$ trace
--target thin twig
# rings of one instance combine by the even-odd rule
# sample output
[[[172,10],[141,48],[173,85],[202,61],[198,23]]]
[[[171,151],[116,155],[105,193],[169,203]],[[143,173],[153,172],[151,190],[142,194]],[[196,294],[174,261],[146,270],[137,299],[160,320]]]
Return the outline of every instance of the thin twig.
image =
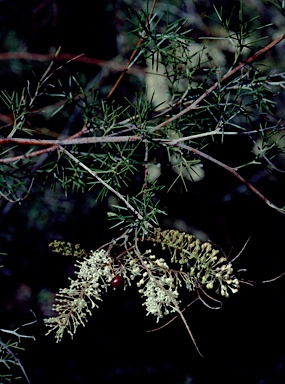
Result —
[[[248,285],[253,287],[256,286],[256,281],[251,281],[247,280],[239,279],[239,282],[242,284]]]
[[[14,335],[14,336],[18,337],[20,343],[21,338],[29,338],[35,340],[35,338],[36,337],[27,335],[19,334],[17,331],[21,328],[34,324],[37,321],[35,313],[31,311],[35,318],[33,321],[26,323],[19,327],[14,330],[0,329],[2,332]],[[14,363],[19,366],[26,380],[29,384],[31,384],[31,383],[21,362],[17,357],[5,343],[0,339],[0,344],[9,354],[14,359]]]
[[[14,200],[8,197],[8,195],[6,195],[0,191],[0,196],[3,197],[3,198],[11,203],[21,202],[22,201],[26,199],[30,193],[34,180],[34,178],[32,178],[30,185],[25,195],[22,197],[15,199]]]
[[[285,126],[285,124],[281,124],[283,125],[276,125],[260,129],[258,129],[247,131],[224,131],[219,128],[212,131],[186,136],[181,137],[171,141],[177,143],[187,141],[194,140],[198,138],[203,138],[209,136],[221,135],[222,136],[247,135],[251,135],[251,134],[263,132],[273,130],[284,130]],[[170,140],[168,139],[160,139],[154,138],[153,141],[166,142]]]
[[[268,158],[264,152],[259,146],[255,140],[249,135],[255,147],[257,148],[258,154],[260,156],[268,163],[269,167],[277,172],[281,173],[285,173],[285,170],[282,170],[278,168],[274,165],[270,159],[268,159]]]
[[[14,162],[25,159],[34,157],[39,156],[43,154],[52,152],[58,148],[58,144],[55,144],[48,148],[31,152],[27,154],[1,159],[0,158],[0,163],[9,163]],[[79,131],[75,134],[69,137],[70,140],[86,133],[89,129],[89,123],[85,123],[81,130]]]
[[[178,315],[176,315],[166,323],[162,325],[159,327],[149,330],[145,331],[148,332],[154,332],[162,329],[167,326],[177,318],[178,318]],[[200,299],[197,297],[184,308],[181,311],[182,313],[189,307],[197,301]]]
[[[21,338],[29,338],[35,340],[35,338],[34,336],[26,335],[21,334],[17,332],[20,329],[26,326],[28,326],[36,323],[37,321],[37,319],[35,313],[32,311],[31,311],[33,315],[35,318],[36,319],[28,323],[26,323],[15,329],[14,330],[0,329],[2,332],[11,334],[17,337],[19,337],[18,338],[20,342]]]
[[[125,70],[125,65],[121,63],[114,60],[104,60],[85,56],[84,54],[78,55],[67,53],[58,53],[56,60],[59,61],[77,61],[85,64],[94,65],[104,68],[109,68],[113,71],[118,72]],[[43,54],[27,52],[0,52],[0,61],[5,60],[22,60],[44,62],[53,60],[55,54]],[[128,69],[128,73],[133,75],[140,76],[144,76],[145,72],[145,68],[135,65]]]
[[[31,383],[23,366],[21,362],[17,357],[5,343],[0,339],[0,344],[9,354],[14,360],[14,364],[18,365],[20,368],[26,380],[29,384],[31,384]]]
[[[20,328],[15,329],[17,330],[10,330],[4,329],[0,329],[0,331],[6,333],[11,334],[18,337],[19,339],[22,338],[29,338],[35,340],[35,337],[33,336],[20,334],[16,331]]]
[[[143,31],[143,35],[142,36],[139,40],[132,54],[124,68],[121,74],[112,88],[107,96],[107,99],[111,97],[114,92],[121,81],[126,72],[128,71],[130,63],[132,62],[137,52],[139,47],[142,43],[144,39],[145,33],[145,31]],[[157,0],[153,0],[152,6],[150,12],[148,16],[148,20],[149,22],[151,18],[156,4]]]
[[[198,347],[193,335],[185,318],[182,312],[179,307],[177,302],[174,297],[170,294],[168,290],[166,290],[164,286],[159,283],[155,277],[152,272],[145,264],[139,250],[137,246],[137,239],[135,239],[136,250],[136,254],[140,260],[142,266],[147,272],[149,276],[160,289],[166,293],[170,299],[176,311],[179,315],[184,324],[187,331],[197,351],[202,358],[203,356]]]
[[[84,169],[100,182],[103,185],[118,197],[132,213],[136,216],[139,221],[143,222],[146,227],[149,228],[153,228],[152,224],[144,220],[143,216],[127,201],[123,195],[122,195],[97,175],[97,173],[93,171],[64,148],[60,146],[59,147],[60,151],[67,155],[70,158],[77,164],[82,168]]]
[[[249,236],[242,248],[240,252],[231,260],[229,261],[232,263],[242,254],[246,247],[248,243],[251,238],[251,236]]]
[[[178,143],[175,146],[179,147],[193,153],[210,161],[218,165],[234,175],[237,178],[244,184],[261,199],[270,207],[276,210],[281,213],[285,214],[285,209],[283,208],[279,208],[268,199],[258,190],[244,178],[233,168],[205,153],[199,150],[184,144]],[[176,144],[169,140],[168,144],[172,145]]]
[[[285,275],[285,272],[283,272],[283,273],[274,278],[267,280],[261,281],[261,283],[269,283],[275,281],[279,279],[283,276]]]
[[[130,136],[108,136],[94,137],[78,138],[74,138],[74,136],[67,138],[59,140],[46,139],[42,139],[14,138],[0,138],[0,144],[9,144],[32,145],[44,146],[59,145],[65,146],[68,145],[72,145],[91,144],[95,143],[118,142],[130,142],[142,140],[142,137],[138,135],[132,135]]]
[[[199,291],[198,289],[197,292],[198,298],[207,308],[217,310],[221,308],[223,304],[222,301],[219,300],[214,298],[211,296],[200,287],[199,286]],[[204,295],[213,301],[219,303],[219,306],[217,306],[213,307],[206,303],[205,300],[203,300],[199,292],[200,289],[202,291]]]
[[[200,102],[203,100],[211,93],[222,83],[237,72],[243,68],[247,65],[253,62],[261,55],[283,40],[285,38],[285,34],[283,34],[261,49],[244,62],[241,63],[236,67],[230,70],[209,88],[199,97],[187,107],[175,115],[159,124],[151,129],[152,132],[156,131],[176,120],[182,116],[186,114],[192,110],[197,108]]]

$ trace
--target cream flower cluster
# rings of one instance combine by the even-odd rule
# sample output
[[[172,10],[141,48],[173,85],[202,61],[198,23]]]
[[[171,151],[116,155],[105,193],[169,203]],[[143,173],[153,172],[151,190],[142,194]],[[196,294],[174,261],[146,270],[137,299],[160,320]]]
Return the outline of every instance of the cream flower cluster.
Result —
[[[220,291],[221,295],[228,298],[229,296],[228,289],[230,289],[232,293],[237,293],[239,289],[240,286],[239,281],[233,274],[233,270],[231,262],[230,263],[224,264],[220,267],[215,268],[215,278],[219,281],[220,285]],[[225,257],[224,260],[226,261]]]
[[[216,288],[216,292],[225,297],[229,297],[229,291],[236,293],[239,288],[239,280],[234,276],[232,264],[225,258],[218,255],[219,251],[213,248],[211,243],[207,242],[203,243],[191,235],[169,230],[170,231],[157,232],[154,241],[161,244],[163,252],[166,251],[170,265],[162,257],[158,258],[153,254],[153,250],[149,249],[141,253],[139,249],[134,247],[121,254],[119,258],[111,257],[108,251],[104,250],[86,253],[78,248],[72,248],[69,244],[65,245],[59,242],[53,244],[55,251],[69,254],[75,250],[80,256],[86,255],[76,262],[77,271],[75,279],[70,279],[70,286],[59,290],[53,308],[58,315],[44,320],[49,329],[48,333],[55,331],[57,342],[62,339],[64,332],[68,333],[73,337],[79,325],[85,325],[87,318],[91,313],[91,309],[98,306],[98,302],[102,300],[102,295],[110,286],[117,287],[113,279],[118,279],[118,286],[123,282],[124,289],[135,282],[141,295],[147,313],[155,316],[158,322],[164,316],[179,310],[180,303],[178,289],[185,285],[189,292],[203,287],[210,289]]]
[[[107,290],[114,275],[111,266],[109,254],[104,250],[100,250],[92,253],[81,261],[77,261],[76,265],[79,269],[76,273],[77,279],[70,279],[70,287],[61,289],[56,296],[56,301],[52,308],[58,315],[44,320],[49,329],[48,333],[55,330],[57,342],[61,340],[65,331],[66,331],[73,337],[79,324],[84,326],[87,319],[87,315],[91,315],[91,309],[98,305],[97,302],[102,300],[101,296],[103,291]]]
[[[148,272],[143,272],[142,279],[136,285],[140,287],[139,292],[144,300],[143,306],[146,306],[147,315],[151,314],[157,317],[157,322],[164,316],[171,312],[175,312],[179,304],[177,288],[174,283],[174,278],[165,274],[158,276],[152,273],[156,271],[169,270],[168,266],[164,259],[150,260],[155,258],[155,256],[149,256],[149,261],[144,261],[144,265]]]

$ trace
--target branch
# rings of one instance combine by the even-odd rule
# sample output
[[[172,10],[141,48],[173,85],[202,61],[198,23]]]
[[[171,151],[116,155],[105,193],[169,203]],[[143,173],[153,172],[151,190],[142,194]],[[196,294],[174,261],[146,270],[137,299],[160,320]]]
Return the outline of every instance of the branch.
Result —
[[[179,315],[182,320],[191,339],[197,351],[202,358],[203,356],[199,349],[192,333],[183,314],[178,305],[177,301],[172,296],[164,287],[164,286],[159,283],[155,277],[150,269],[146,266],[138,248],[136,243],[136,254],[140,260],[142,266],[147,272],[150,278],[154,281],[156,285],[168,295],[176,311]],[[196,300],[192,301],[195,302],[195,301]]]
[[[266,46],[258,51],[244,62],[239,64],[238,66],[230,70],[209,88],[199,97],[187,107],[183,110],[178,113],[165,121],[152,128],[151,131],[152,132],[156,131],[176,120],[185,114],[186,114],[192,110],[197,108],[200,102],[204,99],[212,92],[222,83],[237,72],[243,68],[247,65],[253,62],[261,55],[283,40],[285,37],[285,33],[274,40]]]
[[[77,138],[73,138],[74,136],[65,139],[59,140],[45,139],[11,138],[0,138],[0,144],[9,144],[32,145],[44,146],[57,145],[65,146],[68,145],[72,145],[91,144],[95,143],[116,142],[126,142],[130,141],[130,142],[142,140],[141,136],[135,135],[133,136],[107,136],[97,137]]]
[[[36,319],[28,323],[26,323],[19,327],[14,330],[0,329],[2,332],[11,334],[19,338],[19,342],[21,338],[30,338],[34,340],[35,340],[35,337],[33,336],[20,334],[17,332],[19,329],[36,323],[37,321],[35,313],[32,311],[31,311],[35,318]]]
[[[31,383],[20,360],[18,358],[6,344],[0,339],[0,346],[5,349],[8,353],[13,359],[15,364],[17,364],[20,368],[26,380],[29,384],[31,384]],[[34,340],[36,339],[34,338],[36,337],[27,335],[19,334],[17,331],[21,328],[30,325],[34,324],[37,321],[36,316],[33,311],[31,311],[35,318],[36,319],[19,327],[14,330],[0,329],[0,331],[11,334],[19,338],[19,342],[21,338],[30,338]]]
[[[250,135],[256,133],[257,133],[274,130],[280,131],[284,130],[285,126],[285,122],[281,125],[275,125],[268,127],[260,129],[256,129],[248,131],[222,131],[219,127],[215,129],[212,131],[195,134],[181,137],[172,141],[173,142],[177,143],[192,140],[194,140],[198,138],[203,138],[209,136],[213,136],[217,135],[226,136],[246,135]],[[165,142],[169,142],[169,139],[158,139],[154,138],[153,141]]]
[[[129,70],[129,67],[135,56],[137,52],[139,47],[142,43],[144,39],[145,33],[145,31],[143,31],[143,33],[136,46],[132,54],[124,68],[121,74],[116,82],[112,88],[107,96],[107,99],[111,97],[114,92],[121,81],[126,72]],[[152,6],[150,12],[148,16],[148,21],[150,21],[153,12],[156,4],[157,0],[153,0]]]
[[[279,208],[268,199],[258,190],[244,178],[233,168],[199,150],[184,144],[176,143],[176,140],[173,141],[169,140],[167,144],[172,145],[181,148],[193,153],[210,161],[218,165],[234,175],[237,178],[244,184],[262,200],[270,207],[274,209],[283,214],[285,214],[285,209],[283,208]]]
[[[243,246],[240,252],[232,259],[231,260],[230,262],[232,263],[237,259],[238,259],[241,254],[242,254],[251,238],[251,235],[250,235]]]
[[[162,329],[167,326],[177,318],[178,318],[178,315],[176,315],[166,323],[157,328],[146,331],[147,332],[154,332]],[[181,314],[182,313],[189,307],[197,301],[199,300],[199,297],[196,298],[189,303],[188,303],[186,307],[181,310]]]
[[[118,197],[132,213],[136,216],[138,220],[144,223],[147,228],[153,228],[153,227],[149,222],[145,221],[143,217],[122,195],[97,175],[97,173],[93,171],[64,148],[63,147],[59,147],[59,149],[75,162],[77,164],[82,168],[84,169],[100,182],[103,185]]]
[[[283,276],[285,275],[285,272],[283,272],[283,273],[276,277],[268,280],[261,281],[261,283],[269,283],[275,281],[279,279]]]
[[[33,177],[30,184],[30,185],[26,193],[23,197],[20,197],[16,199],[12,199],[7,196],[10,194],[6,195],[0,191],[0,196],[2,197],[9,202],[12,203],[20,202],[26,199],[30,193],[31,190],[33,185],[34,179]]]
[[[107,67],[114,71],[119,72],[125,70],[125,65],[114,60],[105,60],[94,58],[88,57],[83,55],[76,55],[68,53],[62,53],[57,55],[57,61],[76,61],[91,65],[95,65],[103,68]],[[54,54],[44,54],[25,52],[5,52],[0,54],[0,60],[19,60],[36,61],[41,62],[50,61],[54,59]],[[129,74],[140,76],[144,75],[145,69],[137,65],[135,65],[128,69]]]
[[[0,339],[0,344],[8,353],[14,360],[14,364],[18,365],[22,371],[23,374],[26,380],[29,384],[31,384],[31,383],[20,360],[17,357],[5,343]]]
[[[9,163],[14,162],[25,159],[35,157],[35,156],[39,156],[45,153],[48,153],[52,152],[58,148],[58,144],[55,144],[48,148],[31,152],[27,154],[1,159],[0,158],[0,163]],[[69,137],[69,139],[77,138],[78,137],[88,132],[89,128],[89,123],[85,123],[81,130],[79,131],[75,134]],[[37,143],[40,140],[36,140]],[[25,140],[29,140],[27,139],[22,139]],[[68,139],[63,139],[66,140]]]

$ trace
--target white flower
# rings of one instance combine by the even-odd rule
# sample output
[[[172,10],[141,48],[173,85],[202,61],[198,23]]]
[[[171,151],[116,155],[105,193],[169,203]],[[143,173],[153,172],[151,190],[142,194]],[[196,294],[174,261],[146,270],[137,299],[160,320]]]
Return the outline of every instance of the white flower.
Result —
[[[152,314],[157,317],[157,321],[165,315],[176,310],[174,306],[179,304],[178,300],[177,302],[178,294],[177,290],[171,288],[173,279],[166,278],[163,276],[157,279],[151,278],[147,282],[144,287],[144,289],[140,289],[139,291],[145,299],[143,305],[146,306],[147,315]],[[163,286],[169,284],[168,288]]]

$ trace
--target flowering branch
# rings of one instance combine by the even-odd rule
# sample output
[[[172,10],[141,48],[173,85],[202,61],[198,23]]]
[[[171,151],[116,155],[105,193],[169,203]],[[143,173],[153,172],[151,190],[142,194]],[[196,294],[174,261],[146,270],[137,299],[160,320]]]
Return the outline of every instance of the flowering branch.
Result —
[[[182,320],[189,335],[197,351],[202,358],[203,356],[198,347],[193,335],[185,318],[182,312],[179,307],[177,299],[178,294],[176,290],[173,291],[170,287],[167,291],[164,286],[165,282],[161,278],[162,283],[155,277],[145,261],[143,259],[137,247],[136,254],[141,262],[141,264],[146,271],[150,280],[148,284],[148,290],[145,291],[144,294],[147,298],[150,303],[150,307],[152,305],[155,299],[152,295],[156,295],[151,291],[156,291],[156,286],[162,291],[165,296],[162,300],[166,301],[170,301],[173,307],[178,314]]]

